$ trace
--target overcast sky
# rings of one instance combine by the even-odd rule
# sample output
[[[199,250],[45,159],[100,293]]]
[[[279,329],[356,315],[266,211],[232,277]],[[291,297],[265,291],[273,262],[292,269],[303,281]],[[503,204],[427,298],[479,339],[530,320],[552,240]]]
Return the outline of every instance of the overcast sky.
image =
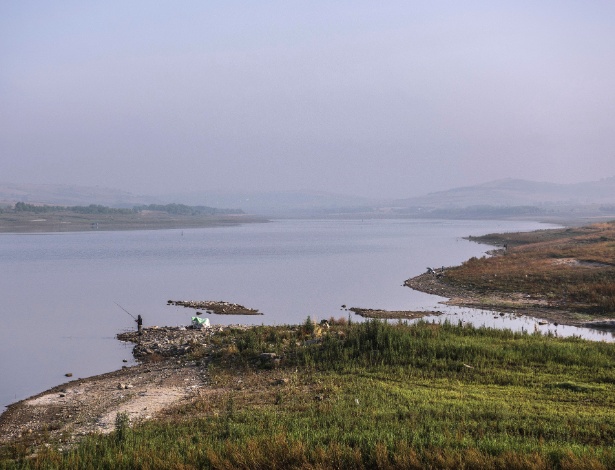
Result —
[[[210,189],[278,190],[311,189],[377,197],[406,197],[508,177],[563,183],[594,180],[615,175],[615,2],[609,1],[351,1],[123,1],[1,0],[0,5],[0,181],[19,183],[60,183],[106,186],[143,194]]]

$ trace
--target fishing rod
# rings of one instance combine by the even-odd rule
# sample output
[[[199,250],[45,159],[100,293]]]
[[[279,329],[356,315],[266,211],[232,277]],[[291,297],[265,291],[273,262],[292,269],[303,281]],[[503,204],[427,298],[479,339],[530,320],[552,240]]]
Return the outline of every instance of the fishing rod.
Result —
[[[136,321],[137,321],[137,318],[136,318],[129,312],[124,308],[116,302],[114,302],[114,303],[129,315]]]

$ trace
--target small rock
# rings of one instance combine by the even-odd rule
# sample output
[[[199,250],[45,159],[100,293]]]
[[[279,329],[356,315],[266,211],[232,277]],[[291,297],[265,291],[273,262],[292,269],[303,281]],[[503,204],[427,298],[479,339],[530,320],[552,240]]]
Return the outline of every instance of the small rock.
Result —
[[[70,373],[66,373],[65,376],[68,377],[72,377],[73,375],[73,374],[69,372]]]
[[[119,383],[117,388],[121,390],[125,388],[126,386],[126,384],[120,383]]]
[[[65,393],[61,393],[60,392],[59,397],[66,397],[66,394]]]

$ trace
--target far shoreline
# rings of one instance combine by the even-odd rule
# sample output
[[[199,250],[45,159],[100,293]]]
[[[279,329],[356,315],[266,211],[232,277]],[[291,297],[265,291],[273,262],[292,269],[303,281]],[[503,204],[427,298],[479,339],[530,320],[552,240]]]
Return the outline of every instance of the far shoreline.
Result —
[[[158,230],[205,228],[236,226],[249,223],[269,223],[270,219],[258,216],[243,214],[213,215],[181,215],[158,212],[149,212],[134,214],[79,214],[68,212],[54,212],[45,214],[25,213],[0,213],[0,233],[21,234],[46,234],[88,232],[113,231]]]

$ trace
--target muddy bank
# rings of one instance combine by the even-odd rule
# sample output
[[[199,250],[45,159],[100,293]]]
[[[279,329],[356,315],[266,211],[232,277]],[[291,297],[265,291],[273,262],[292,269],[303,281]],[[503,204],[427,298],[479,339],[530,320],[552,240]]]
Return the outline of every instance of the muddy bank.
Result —
[[[451,285],[446,280],[446,270],[441,273],[434,273],[428,272],[406,280],[404,285],[415,290],[448,298],[444,304],[448,305],[486,310],[497,312],[512,313],[538,318],[543,318],[551,323],[581,327],[591,327],[595,318],[589,315],[564,309],[544,299],[521,293],[504,294],[495,292],[485,294]]]
[[[437,316],[443,313],[439,311],[390,311],[378,309],[372,309],[352,307],[349,310],[362,317],[374,319],[415,319],[422,318],[426,316]]]

